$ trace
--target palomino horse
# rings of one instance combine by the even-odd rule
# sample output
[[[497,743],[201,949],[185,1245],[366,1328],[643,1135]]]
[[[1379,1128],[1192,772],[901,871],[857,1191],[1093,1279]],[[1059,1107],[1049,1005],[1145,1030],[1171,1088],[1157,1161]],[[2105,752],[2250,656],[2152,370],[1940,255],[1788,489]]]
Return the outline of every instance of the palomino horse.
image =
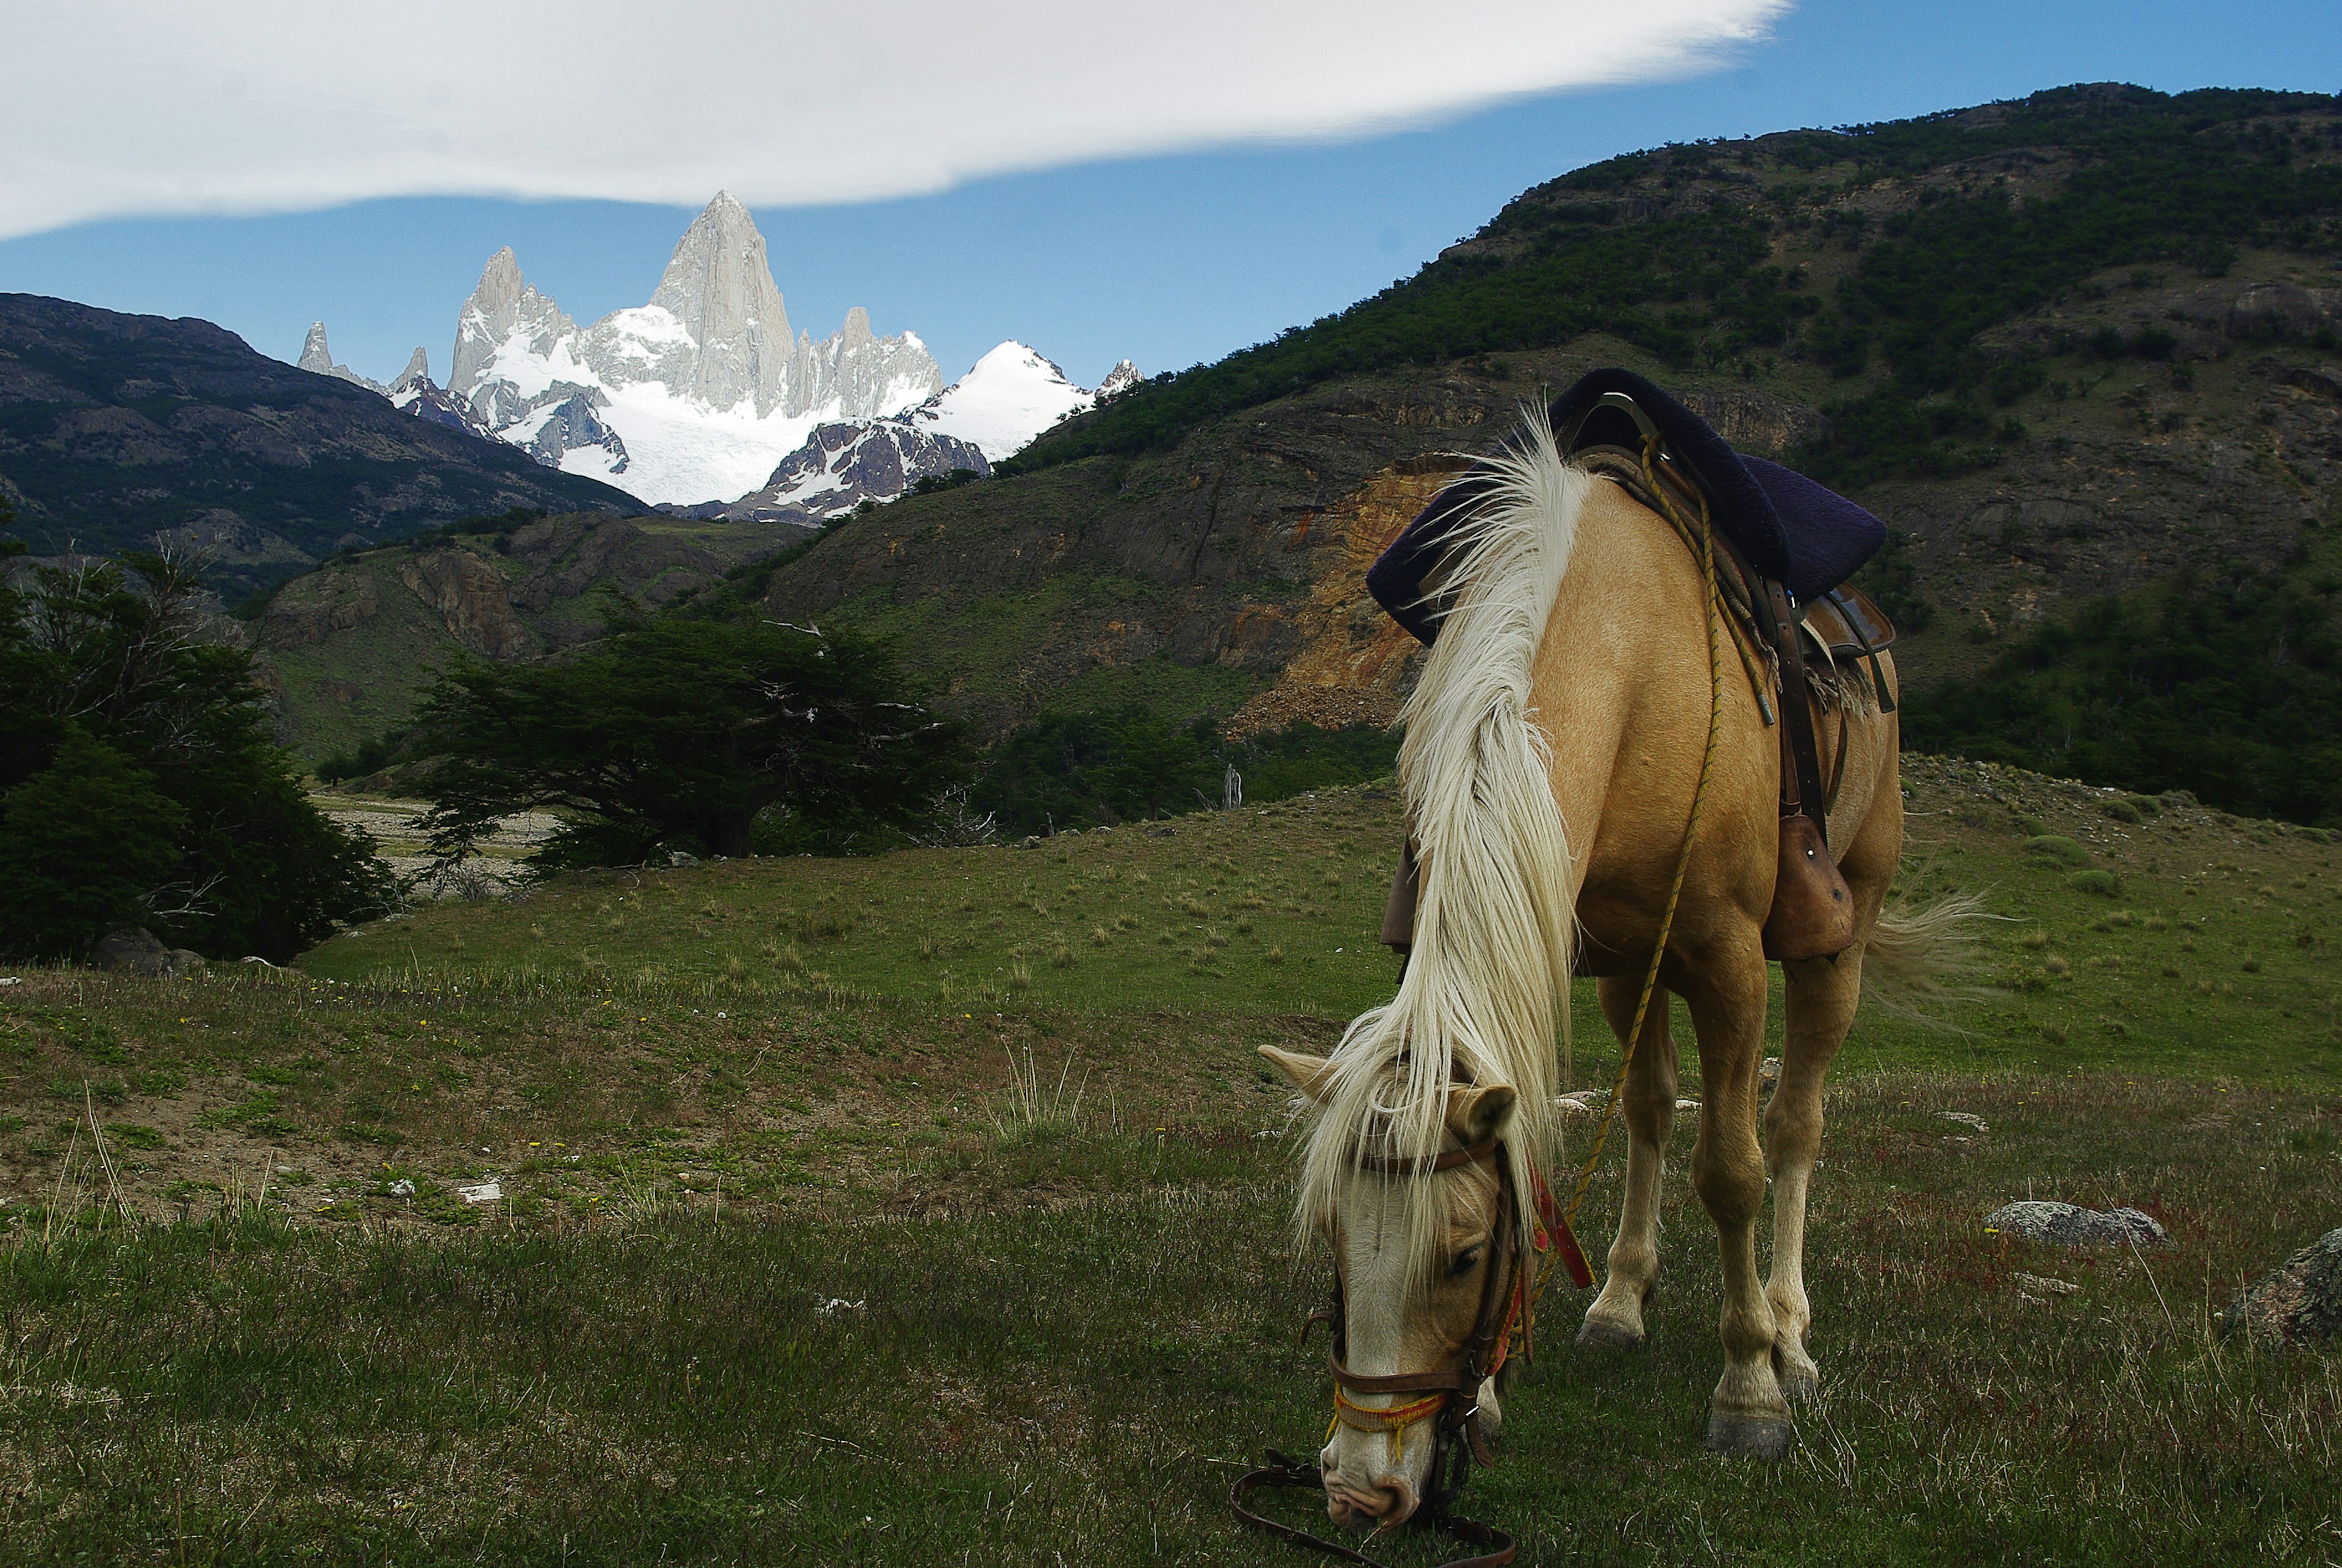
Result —
[[[1407,1399],[1466,1366],[1488,1372],[1486,1303],[1507,1287],[1489,1272],[1533,1254],[1544,1186],[1558,1148],[1555,1043],[1573,971],[1596,976],[1606,1017],[1625,1039],[1681,859],[1685,879],[1623,1103],[1631,1142],[1623,1213],[1581,1341],[1635,1345],[1656,1275],[1657,1193],[1677,1095],[1666,993],[1684,998],[1696,1038],[1703,1084],[1691,1177],[1721,1241],[1725,1368],[1713,1397],[1708,1443],[1725,1453],[1778,1455],[1793,1439],[1789,1401],[1817,1388],[1801,1254],[1807,1192],[1822,1132],[1822,1080],[1855,1015],[1867,972],[1923,981],[1957,912],[1887,906],[1904,835],[1895,717],[1847,682],[1824,684],[1839,723],[1819,725],[1836,794],[1827,829],[1857,910],[1854,944],[1834,958],[1786,963],[1787,1040],[1760,1149],[1757,1115],[1768,985],[1761,933],[1776,892],[1782,750],[1732,655],[1717,696],[1703,566],[1670,525],[1626,493],[1563,457],[1544,418],[1533,415],[1524,436],[1486,464],[1483,499],[1446,546],[1441,630],[1407,708],[1399,770],[1421,869],[1412,956],[1393,1002],[1359,1016],[1326,1059],[1265,1050],[1310,1103],[1296,1223],[1332,1242],[1339,1282],[1344,1385],[1320,1465],[1335,1519],[1392,1525],[1412,1514],[1433,1483],[1436,1399]],[[1770,1171],[1775,1205],[1772,1271],[1760,1274],[1755,1235]],[[1708,790],[1686,849],[1714,703],[1718,704]],[[1499,1421],[1494,1377],[1476,1391],[1476,1425]],[[1412,1388],[1352,1395],[1379,1380]]]

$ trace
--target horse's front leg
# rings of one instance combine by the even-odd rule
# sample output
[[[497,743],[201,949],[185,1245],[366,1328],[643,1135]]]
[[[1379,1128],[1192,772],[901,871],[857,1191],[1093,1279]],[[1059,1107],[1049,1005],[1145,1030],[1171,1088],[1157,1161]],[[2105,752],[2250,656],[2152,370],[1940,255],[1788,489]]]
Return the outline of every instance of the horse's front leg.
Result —
[[[1660,988],[1653,996],[1629,1073],[1622,1112],[1630,1137],[1625,1195],[1602,1291],[1588,1310],[1578,1334],[1579,1343],[1636,1348],[1646,1338],[1643,1313],[1655,1284],[1657,1269],[1657,1212],[1666,1150],[1672,1133],[1678,1077],[1678,1058],[1668,1027],[1669,993]],[[1606,1018],[1625,1046],[1640,988],[1638,978],[1606,978],[1597,982],[1597,992]]]
[[[1700,1130],[1692,1155],[1692,1183],[1719,1232],[1723,1292],[1720,1329],[1727,1363],[1713,1399],[1707,1444],[1721,1452],[1777,1458],[1794,1442],[1794,1426],[1772,1362],[1777,1323],[1758,1275],[1754,1228],[1765,1197],[1766,1172],[1756,1134],[1756,1102],[1767,1006],[1767,969],[1752,929],[1744,946],[1705,955],[1690,968],[1686,994],[1700,1053],[1703,1081]]]
[[[1783,964],[1786,990],[1786,1038],[1780,1078],[1766,1113],[1766,1153],[1773,1182],[1775,1243],[1767,1295],[1775,1314],[1775,1366],[1787,1397],[1807,1399],[1818,1391],[1818,1372],[1805,1344],[1812,1313],[1803,1280],[1803,1243],[1808,1186],[1824,1131],[1823,1090],[1827,1069],[1849,1030],[1860,996],[1862,951],[1859,944],[1836,958]]]

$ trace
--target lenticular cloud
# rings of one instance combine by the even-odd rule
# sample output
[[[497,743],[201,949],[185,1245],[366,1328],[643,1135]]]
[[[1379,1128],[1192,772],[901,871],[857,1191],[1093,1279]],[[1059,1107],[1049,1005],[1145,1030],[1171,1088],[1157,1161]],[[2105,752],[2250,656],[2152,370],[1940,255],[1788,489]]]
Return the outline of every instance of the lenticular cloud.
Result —
[[[856,201],[928,192],[986,174],[1247,141],[1342,137],[1426,122],[1511,96],[1684,74],[1759,35],[1789,0],[900,0],[881,7],[740,0],[495,4],[315,5],[315,0],[77,0],[74,5],[1,5],[10,42],[0,60],[0,238],[118,215],[299,210],[370,197],[435,194],[611,198],[694,205],[722,186],[756,205]]]

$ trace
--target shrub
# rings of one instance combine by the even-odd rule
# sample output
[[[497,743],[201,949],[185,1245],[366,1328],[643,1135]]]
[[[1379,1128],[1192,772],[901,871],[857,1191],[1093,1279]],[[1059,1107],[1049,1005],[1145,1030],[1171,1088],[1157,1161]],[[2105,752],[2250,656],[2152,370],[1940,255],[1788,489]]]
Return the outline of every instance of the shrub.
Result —
[[[2124,884],[2116,874],[2101,869],[2090,869],[2075,872],[2067,877],[2067,885],[2075,891],[2091,895],[2113,898],[2121,896]]]
[[[2056,863],[2077,867],[2087,865],[2090,858],[2088,851],[2077,842],[2070,838],[2057,835],[2039,835],[2027,840],[2022,847],[2027,853]]]
[[[0,786],[7,799],[0,847],[0,948],[64,957],[111,925],[145,924],[168,942],[218,957],[254,954],[281,964],[345,921],[381,912],[394,891],[365,835],[341,828],[311,804],[286,755],[273,744],[251,654],[210,636],[202,586],[184,561],[135,554],[119,562],[35,569],[23,588],[0,587]]]
[[[465,856],[498,819],[521,810],[555,809],[564,821],[537,855],[548,866],[633,864],[676,855],[849,852],[889,847],[966,777],[962,729],[924,705],[900,674],[891,648],[867,638],[782,625],[680,619],[619,624],[596,651],[556,664],[508,667],[464,659],[434,683],[418,714],[419,750],[444,757],[425,784],[434,852],[447,860]]]

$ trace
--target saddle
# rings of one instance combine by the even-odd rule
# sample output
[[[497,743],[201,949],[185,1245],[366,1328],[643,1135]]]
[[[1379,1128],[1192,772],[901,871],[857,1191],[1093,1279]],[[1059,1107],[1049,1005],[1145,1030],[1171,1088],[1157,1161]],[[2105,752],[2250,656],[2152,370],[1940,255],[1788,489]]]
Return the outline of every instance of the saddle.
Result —
[[[1781,739],[1780,841],[1774,901],[1762,934],[1769,960],[1833,957],[1850,944],[1855,934],[1853,901],[1827,844],[1827,814],[1841,778],[1823,779],[1817,730],[1818,709],[1836,707],[1842,726],[1835,762],[1843,769],[1849,681],[1867,676],[1881,713],[1896,706],[1877,655],[1895,642],[1894,626],[1869,599],[1844,581],[1884,544],[1885,525],[1872,514],[1791,470],[1736,452],[1698,416],[1639,375],[1616,369],[1589,373],[1552,404],[1549,415],[1561,452],[1592,473],[1618,484],[1681,533],[1683,520],[1706,515],[1711,525],[1730,635],[1762,715]],[[1437,634],[1436,578],[1446,535],[1478,500],[1485,472],[1476,468],[1440,494],[1376,562],[1366,576],[1369,590],[1390,615],[1427,645]],[[1411,947],[1416,871],[1410,842],[1386,911],[1382,940],[1404,954]]]

